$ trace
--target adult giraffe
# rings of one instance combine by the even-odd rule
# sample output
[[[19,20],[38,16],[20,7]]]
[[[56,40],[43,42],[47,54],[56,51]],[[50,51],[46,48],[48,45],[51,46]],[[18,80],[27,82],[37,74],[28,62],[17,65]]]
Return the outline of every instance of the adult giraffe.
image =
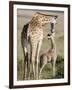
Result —
[[[48,23],[51,23],[51,32],[54,32],[55,28],[54,30],[55,26],[55,22],[56,23],[57,16],[53,15],[41,14],[43,13],[36,12],[33,16],[30,22],[24,26],[21,34],[21,40],[23,49],[24,57],[24,79],[27,79],[30,75],[30,61],[32,63],[33,78],[36,79],[38,79],[38,69],[39,55],[40,50],[43,38],[43,26]],[[27,47],[28,45],[28,41],[30,44],[30,60],[28,58],[28,51]]]

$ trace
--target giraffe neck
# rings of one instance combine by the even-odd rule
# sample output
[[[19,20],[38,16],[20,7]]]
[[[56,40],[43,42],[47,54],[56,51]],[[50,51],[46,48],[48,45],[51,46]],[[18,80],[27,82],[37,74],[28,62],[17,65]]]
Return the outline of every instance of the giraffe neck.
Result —
[[[43,25],[51,22],[52,18],[51,16],[44,16],[40,19],[43,19],[41,20]]]
[[[38,17],[40,24],[45,25],[43,24],[52,23],[56,23],[56,16],[52,15],[40,14],[39,13]]]
[[[56,46],[54,38],[51,38],[51,49],[56,49]]]
[[[36,12],[32,18],[31,23],[31,24],[35,26],[40,25],[38,26],[44,25],[48,23],[55,23],[56,21],[56,16],[54,15],[48,15],[37,12],[37,14]]]

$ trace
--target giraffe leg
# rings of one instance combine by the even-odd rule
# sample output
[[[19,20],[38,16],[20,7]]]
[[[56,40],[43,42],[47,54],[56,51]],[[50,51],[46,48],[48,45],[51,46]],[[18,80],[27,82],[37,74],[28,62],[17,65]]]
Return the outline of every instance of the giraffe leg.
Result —
[[[37,55],[36,66],[36,79],[40,78],[39,77],[39,70],[38,66],[39,62],[39,54],[41,47],[42,41],[43,40],[39,41],[37,48],[37,53],[36,57]]]
[[[30,77],[30,60],[28,58],[28,54],[27,57],[27,78],[29,81]]]
[[[54,60],[53,63],[53,77],[55,77],[55,68],[56,60]]]
[[[24,77],[22,78],[27,79],[28,79],[28,54],[27,49],[28,48],[24,47]]]
[[[34,77],[33,77],[35,80],[36,76],[36,66],[35,61],[36,63],[36,59],[35,56],[36,58],[36,53],[37,45],[33,45],[32,48],[32,55],[31,55],[32,67]]]
[[[39,74],[39,80],[41,77],[41,73],[46,64],[44,64],[41,68]]]

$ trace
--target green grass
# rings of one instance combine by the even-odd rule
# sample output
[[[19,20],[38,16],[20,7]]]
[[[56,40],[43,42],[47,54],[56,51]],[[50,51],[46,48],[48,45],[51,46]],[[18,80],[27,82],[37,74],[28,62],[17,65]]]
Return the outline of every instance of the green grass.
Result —
[[[19,60],[18,58],[17,63],[17,80],[23,80],[23,79],[24,71],[23,73],[24,69],[24,64],[23,60]]]
[[[57,78],[55,79],[60,78],[64,78],[64,58],[63,57],[58,55],[56,62],[56,74],[54,78],[53,76],[52,67],[50,63],[47,64],[44,68],[41,74],[41,79],[50,79]],[[17,77],[18,75],[17,79],[19,80],[23,80],[23,76],[24,66],[23,60],[18,60],[17,71]],[[30,79],[33,79],[32,76],[33,78],[32,74],[33,76],[32,72],[30,77],[32,78]]]
[[[44,68],[42,72],[41,79],[47,79],[60,78],[64,78],[64,58],[63,57],[58,55],[56,62],[56,66],[55,70],[56,68],[56,73],[55,77],[53,77],[52,66],[49,64],[47,64]]]

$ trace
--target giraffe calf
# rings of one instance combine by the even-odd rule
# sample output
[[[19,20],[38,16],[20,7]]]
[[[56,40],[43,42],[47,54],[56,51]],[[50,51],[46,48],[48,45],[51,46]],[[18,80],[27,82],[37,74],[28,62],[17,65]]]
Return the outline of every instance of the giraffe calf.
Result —
[[[53,68],[53,78],[55,75],[55,65],[57,56],[56,51],[56,47],[54,37],[55,37],[55,33],[54,32],[52,33],[47,35],[49,40],[51,41],[51,47],[47,52],[42,54],[40,57],[40,70],[39,79],[41,75],[41,73],[43,69],[47,63],[51,63]]]

